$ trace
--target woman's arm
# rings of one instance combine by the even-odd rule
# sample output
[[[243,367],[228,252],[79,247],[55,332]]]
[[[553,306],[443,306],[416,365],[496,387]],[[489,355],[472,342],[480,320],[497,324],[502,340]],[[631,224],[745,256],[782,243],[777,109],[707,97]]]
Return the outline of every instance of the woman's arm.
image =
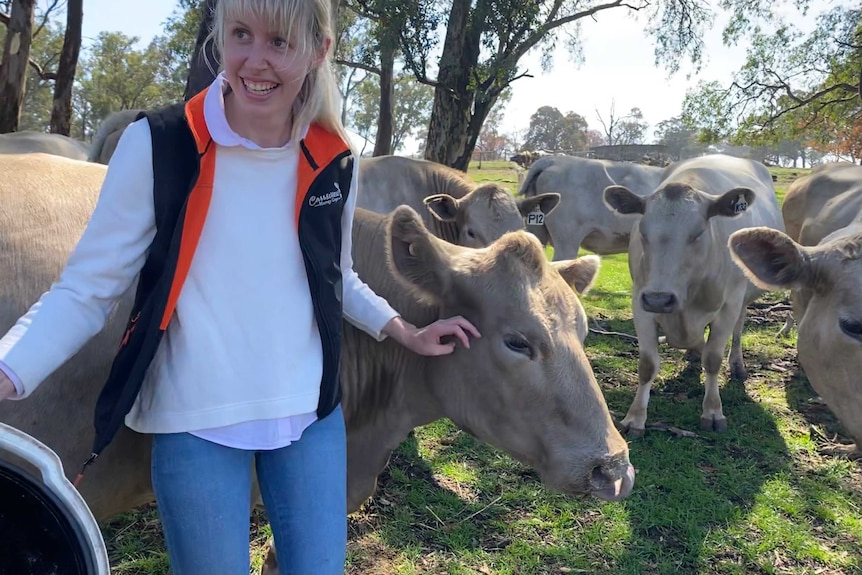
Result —
[[[478,330],[469,322],[461,316],[439,320],[422,328],[418,328],[403,319],[389,304],[385,299],[379,296],[366,284],[362,281],[353,269],[352,248],[352,228],[357,198],[359,158],[356,158],[350,192],[343,211],[341,264],[343,279],[343,312],[346,319],[353,325],[380,341],[390,337],[412,351],[424,355],[441,355],[451,353],[455,348],[455,342],[441,343],[441,338],[454,335],[464,346],[469,348],[469,335],[480,337]]]
[[[103,328],[107,317],[119,299],[132,284],[144,263],[147,250],[155,234],[153,191],[152,147],[149,126],[145,119],[131,124],[124,132],[112,158],[94,211],[85,231],[69,258],[59,279],[0,340],[0,359],[22,384],[23,393],[13,393],[16,398],[27,397],[46,378],[66,361]],[[0,378],[0,399],[12,384],[5,372]]]

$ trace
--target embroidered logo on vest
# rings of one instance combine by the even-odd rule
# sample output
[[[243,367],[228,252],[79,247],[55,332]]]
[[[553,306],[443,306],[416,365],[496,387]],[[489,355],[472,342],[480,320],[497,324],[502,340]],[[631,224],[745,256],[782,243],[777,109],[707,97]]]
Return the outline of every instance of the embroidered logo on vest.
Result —
[[[334,184],[334,190],[328,193],[318,196],[309,196],[308,203],[310,207],[320,207],[343,201],[343,196],[339,185],[336,181]]]

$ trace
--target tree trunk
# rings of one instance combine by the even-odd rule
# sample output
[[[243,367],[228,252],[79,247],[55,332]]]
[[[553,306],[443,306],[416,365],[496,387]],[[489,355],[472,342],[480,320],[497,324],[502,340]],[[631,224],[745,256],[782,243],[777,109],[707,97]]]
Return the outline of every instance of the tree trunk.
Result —
[[[332,40],[333,44],[332,48],[334,49],[334,44],[339,37],[338,20],[339,11],[341,0],[330,0],[330,6],[331,14],[333,39]]]
[[[473,112],[468,124],[467,129],[466,145],[462,153],[456,161],[453,167],[466,172],[467,170],[483,126],[485,121],[490,113],[496,100],[496,95],[493,99],[475,102]]]
[[[395,52],[394,43],[384,41],[381,51],[381,74],[379,79],[380,91],[378,125],[373,156],[390,155],[392,151],[393,123],[394,109],[394,70]]]
[[[67,7],[67,21],[63,45],[58,66],[57,75],[55,82],[50,128],[51,132],[69,136],[71,132],[72,100],[72,91],[82,39],[82,22],[83,12],[82,8],[83,0],[68,0]]]
[[[217,0],[206,0],[202,6],[201,19],[194,50],[190,64],[190,68],[183,100],[187,101],[210,85],[214,81],[220,57],[213,42],[205,46],[205,41],[213,24],[214,14]]]
[[[12,4],[9,24],[7,30],[2,58],[0,62],[0,133],[9,133],[17,130],[25,92],[34,17],[35,0],[15,0]]]
[[[454,0],[451,10],[437,78],[438,86],[436,87],[425,152],[426,159],[464,170],[468,167],[461,160],[468,145],[468,129],[472,105],[473,93],[469,88],[469,74],[472,67],[468,48],[468,40],[471,0]]]

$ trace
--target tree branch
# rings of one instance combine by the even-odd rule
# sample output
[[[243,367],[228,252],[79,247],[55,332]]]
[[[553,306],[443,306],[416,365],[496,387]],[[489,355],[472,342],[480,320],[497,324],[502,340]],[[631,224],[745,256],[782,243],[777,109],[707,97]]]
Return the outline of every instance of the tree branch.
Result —
[[[57,79],[57,74],[54,72],[45,72],[40,65],[33,60],[29,58],[29,65],[35,70],[37,74],[42,80],[47,81],[52,81]]]
[[[628,3],[623,0],[617,0],[597,5],[585,10],[562,17],[557,18],[562,1],[556,0],[544,24],[533,30],[531,34],[527,35],[523,42],[517,44],[502,57],[497,59],[489,71],[489,76],[495,76],[499,69],[514,69],[512,62],[516,63],[552,30],[564,25],[612,8],[625,7],[635,11],[639,11],[649,6],[649,0],[642,0],[640,5],[636,6]]]
[[[60,0],[54,0],[48,7],[43,14],[42,21],[36,29],[32,34],[32,38],[36,38],[41,31],[47,23],[50,17],[51,12],[56,9],[58,4]]]
[[[375,22],[381,22],[381,16],[369,8],[368,3],[363,0],[354,0],[345,2],[345,6],[357,15]]]
[[[374,74],[378,75],[378,76],[382,74],[381,70],[374,66],[368,64],[340,59],[336,58],[335,63],[346,66],[356,69],[361,69]]]

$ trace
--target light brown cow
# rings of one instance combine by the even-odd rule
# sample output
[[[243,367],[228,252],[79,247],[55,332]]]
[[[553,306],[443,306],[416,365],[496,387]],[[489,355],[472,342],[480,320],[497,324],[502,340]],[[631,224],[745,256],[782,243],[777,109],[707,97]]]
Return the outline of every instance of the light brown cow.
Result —
[[[804,246],[814,246],[836,230],[846,227],[862,209],[862,167],[846,162],[831,162],[815,166],[809,174],[796,179],[790,185],[784,199],[782,210],[786,233],[793,240]],[[790,315],[778,335],[788,334],[794,326],[794,317]],[[792,291],[791,300],[797,296]]]
[[[89,148],[87,144],[65,135],[32,131],[15,132],[0,134],[0,154],[45,153],[78,160],[86,160]]]
[[[769,172],[763,165],[749,160],[720,155],[714,155],[682,161],[669,168],[657,190],[644,198],[621,186],[610,186],[604,193],[608,206],[620,213],[642,215],[632,229],[629,251],[629,267],[633,282],[633,316],[639,343],[639,386],[634,400],[621,424],[622,428],[634,436],[644,434],[650,389],[659,370],[658,327],[662,329],[670,346],[694,351],[701,356],[706,379],[701,428],[723,432],[727,426],[720,399],[718,376],[727,342],[732,334],[730,357],[731,376],[742,381],[746,376],[740,344],[746,306],[762,292],[746,279],[741,270],[732,262],[727,243],[730,233],[746,227],[765,226],[783,231],[779,208]],[[709,326],[709,338],[704,343],[704,330]]]
[[[730,238],[730,248],[736,262],[758,286],[771,290],[792,289],[793,314],[798,323],[797,349],[799,361],[813,387],[837,417],[850,436],[857,442],[862,441],[862,391],[859,387],[859,370],[862,365],[862,166],[836,165],[819,170],[795,185],[792,210],[784,212],[790,216],[787,227],[796,237],[765,228],[755,228],[734,233]],[[859,457],[859,448],[854,444],[837,449]],[[798,209],[804,205],[808,211]]]
[[[508,234],[486,249],[468,249],[432,237],[412,209],[404,207],[387,217],[358,209],[354,231],[355,263],[358,273],[410,321],[420,325],[437,318],[461,313],[477,326],[483,337],[445,357],[418,357],[391,341],[379,342],[345,323],[342,381],[348,434],[348,506],[352,512],[371,494],[390,454],[413,428],[446,416],[466,431],[536,468],[547,487],[571,494],[590,494],[610,500],[627,496],[635,480],[626,443],[616,431],[582,345],[587,329],[584,311],[572,287],[585,292],[595,276],[599,262],[596,256],[552,264],[546,261],[539,242],[524,231]],[[34,154],[0,157],[0,206],[0,330],[5,331],[54,281],[92,213],[105,166]],[[101,333],[23,402],[0,402],[0,420],[40,439],[59,454],[70,478],[89,454],[93,435],[92,413],[129,309],[133,285]],[[149,469],[150,438],[124,428],[87,473],[79,489],[100,521],[153,500]]]
[[[424,216],[424,223],[435,235],[455,244],[471,247],[484,247],[508,232],[524,228],[524,218],[537,209],[545,214],[553,211],[560,199],[559,194],[551,193],[516,200],[505,188],[495,183],[486,183],[478,186],[463,173],[438,163],[398,156],[381,156],[361,160],[357,206],[378,213],[388,213],[401,205],[408,205]]]
[[[620,216],[608,210],[603,201],[603,193],[606,187],[617,184],[624,186],[637,195],[644,197],[654,191],[663,177],[664,169],[632,163],[563,156],[553,156],[539,159],[533,163],[520,190],[521,196],[530,197],[551,192],[559,192],[564,200],[552,214],[546,214],[542,221],[532,225],[529,221],[526,229],[537,235],[541,241],[554,246],[554,260],[576,258],[581,247],[600,255],[623,253],[628,250],[630,233],[637,218]]]
[[[137,109],[116,111],[108,115],[100,124],[90,146],[90,152],[87,158],[88,161],[107,165],[116,148],[120,138],[126,127],[134,121],[138,114],[145,110]]]
[[[818,244],[828,235],[850,224],[862,210],[862,166],[843,162],[822,164],[816,168],[809,174],[796,179],[789,187],[781,208],[787,235],[802,246],[813,246]]]

